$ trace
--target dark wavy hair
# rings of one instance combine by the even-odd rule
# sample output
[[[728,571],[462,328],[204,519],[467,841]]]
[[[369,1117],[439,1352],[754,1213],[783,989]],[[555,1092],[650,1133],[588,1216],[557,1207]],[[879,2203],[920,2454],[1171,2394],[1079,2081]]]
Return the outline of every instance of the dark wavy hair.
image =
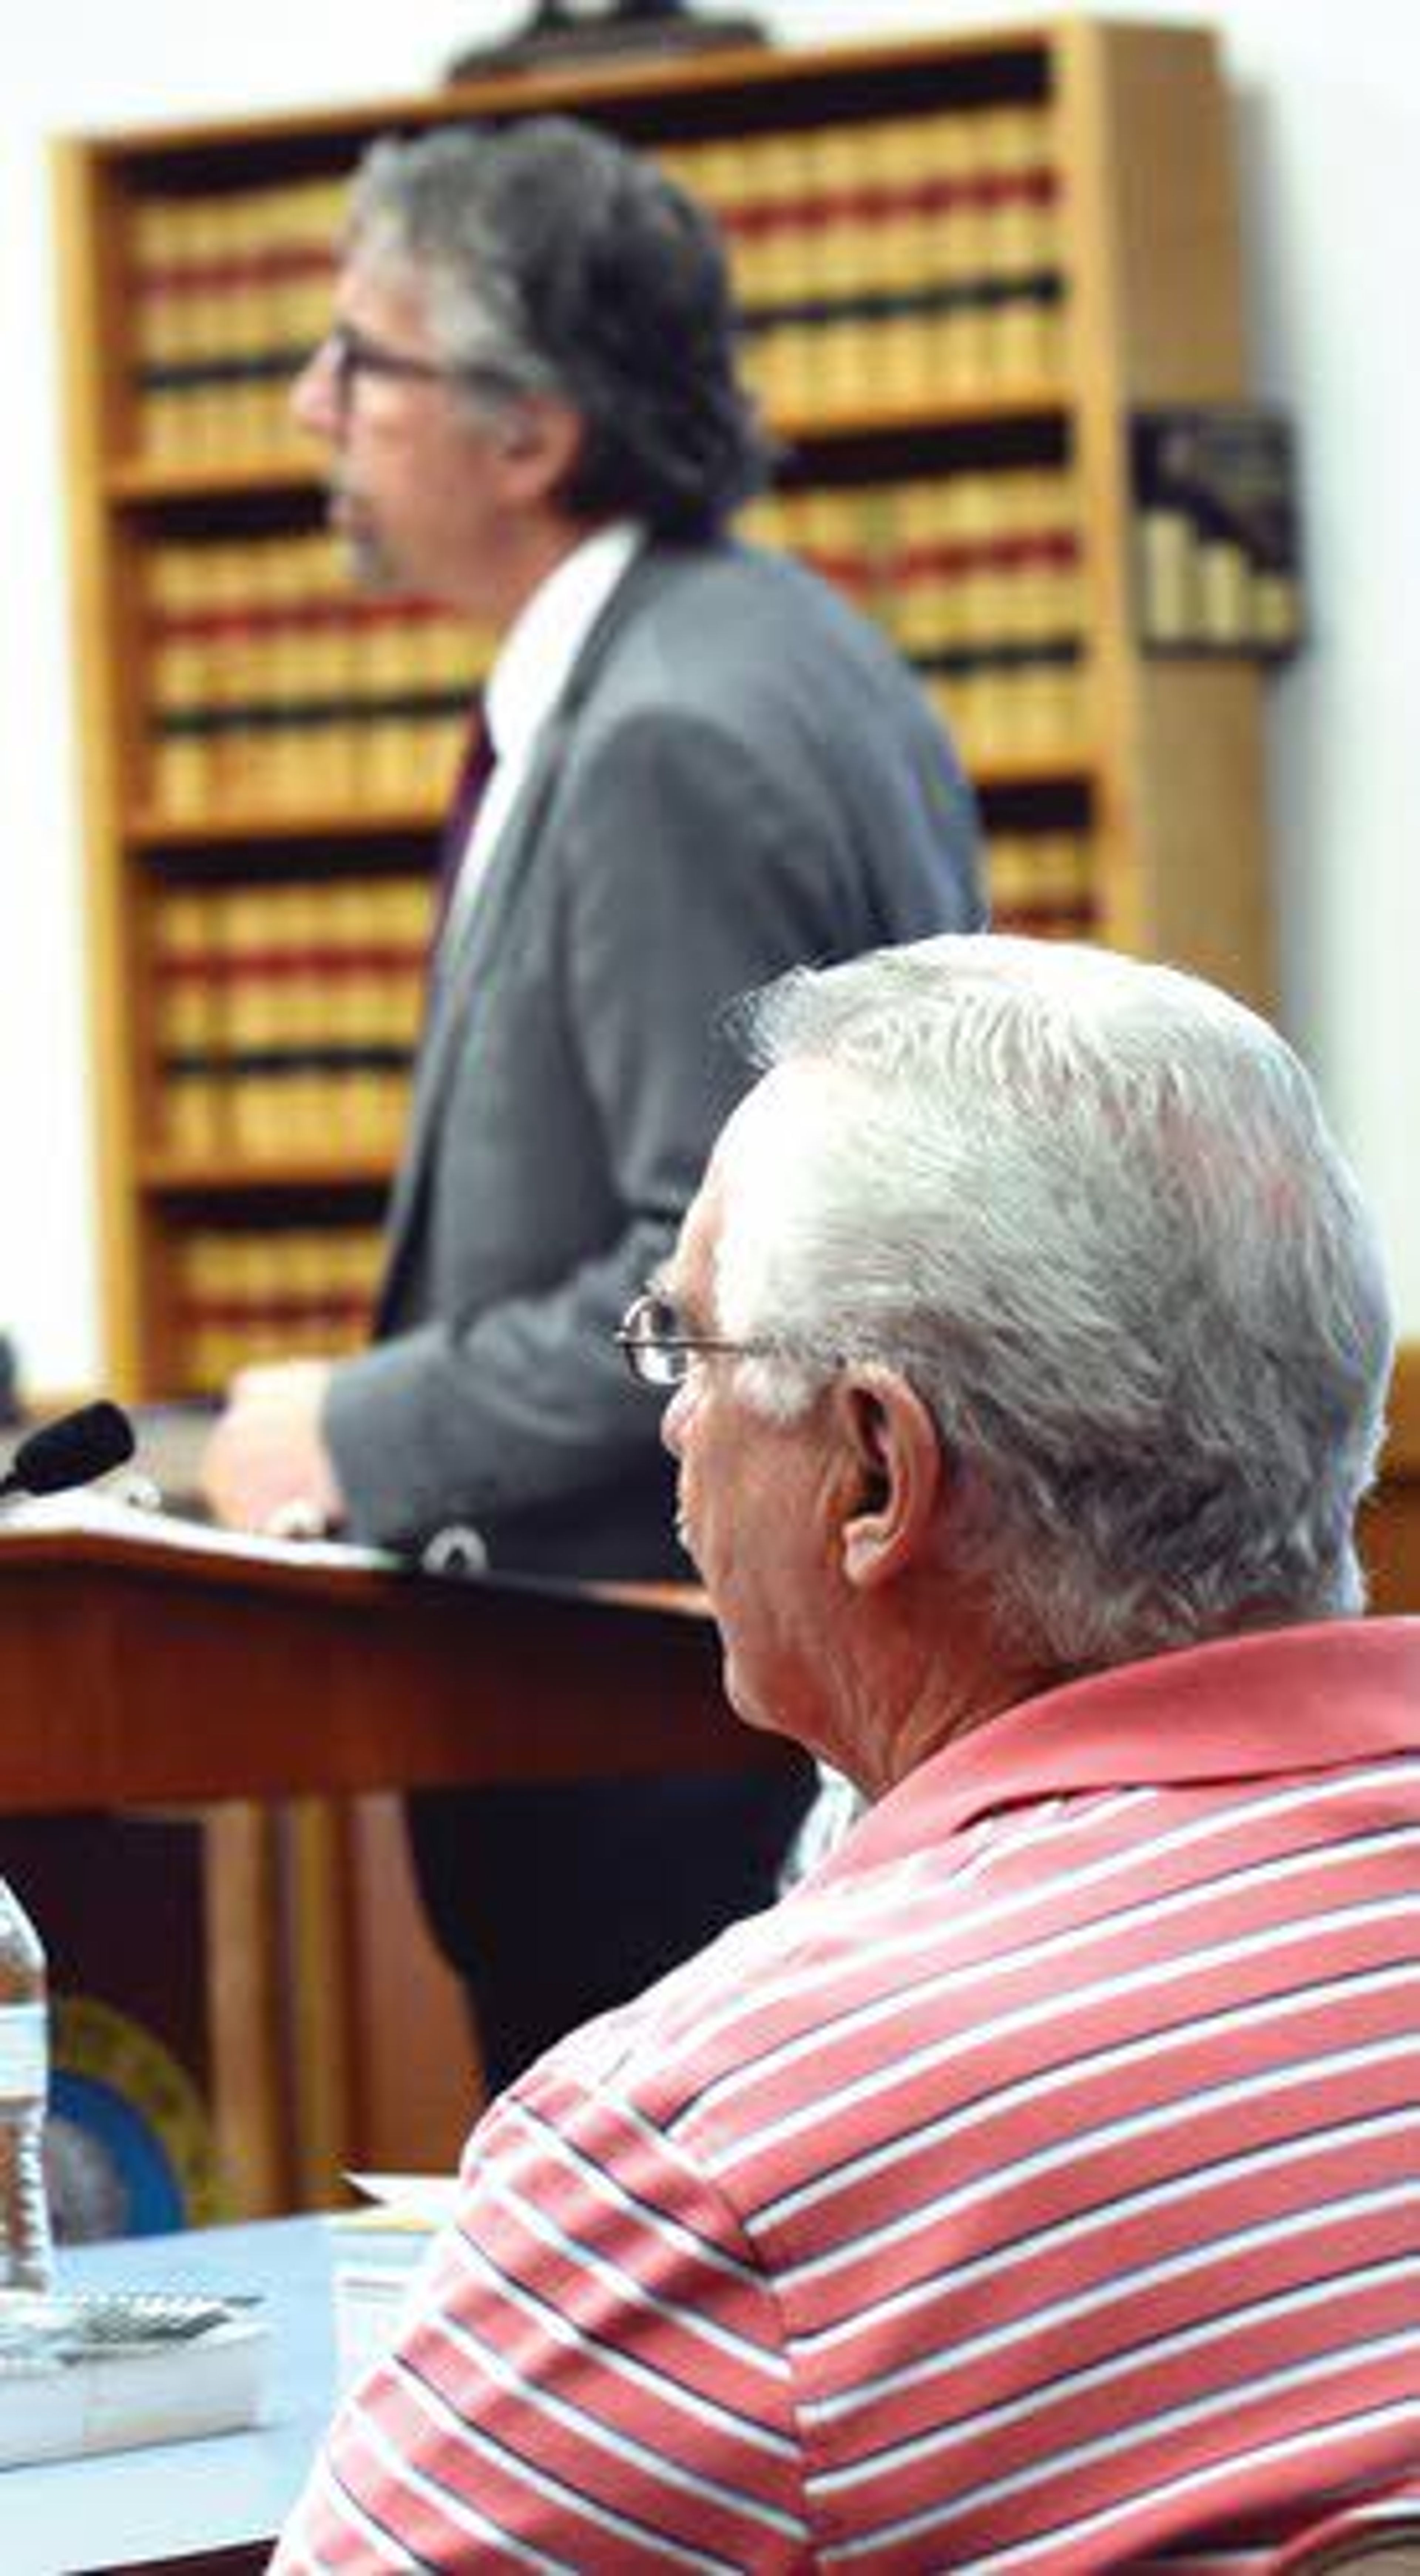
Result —
[[[665,538],[696,539],[712,533],[767,477],[770,452],[736,368],[736,316],[723,245],[710,215],[647,159],[600,131],[570,119],[548,117],[497,127],[465,126],[373,145],[357,174],[351,209],[350,242],[364,255],[409,267],[422,275],[442,356],[471,376],[466,399],[480,408],[552,390],[577,411],[584,429],[579,454],[561,499],[575,517],[635,514]]]

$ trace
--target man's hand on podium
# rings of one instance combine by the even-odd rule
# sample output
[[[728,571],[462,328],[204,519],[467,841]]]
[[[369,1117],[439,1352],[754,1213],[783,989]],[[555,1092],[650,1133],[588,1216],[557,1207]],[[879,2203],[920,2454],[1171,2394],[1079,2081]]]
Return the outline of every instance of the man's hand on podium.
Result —
[[[201,1468],[202,1491],[215,1518],[226,1526],[283,1537],[315,1537],[338,1526],[344,1518],[345,1503],[320,1425],[331,1364],[321,1360],[302,1359],[244,1369],[233,1381],[226,1406],[207,1445]]]

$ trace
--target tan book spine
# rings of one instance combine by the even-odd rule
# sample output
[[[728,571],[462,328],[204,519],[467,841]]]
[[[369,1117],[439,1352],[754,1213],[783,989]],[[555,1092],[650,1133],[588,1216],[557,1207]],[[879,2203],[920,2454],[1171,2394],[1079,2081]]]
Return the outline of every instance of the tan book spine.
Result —
[[[931,191],[937,174],[937,137],[941,119],[914,117],[876,121],[861,128],[865,209],[864,268],[869,287],[882,312],[871,333],[873,378],[881,402],[908,408],[927,402],[935,390],[934,336],[928,303],[933,287],[932,267],[934,216]]]
[[[1030,903],[1032,889],[1028,839],[1014,832],[991,831],[986,844],[986,889],[989,900],[992,930],[1001,934],[1023,933],[1031,930]]]
[[[330,969],[328,1026],[332,1053],[347,1060],[325,1078],[326,1115],[330,1132],[356,1157],[379,1154],[384,1148],[387,1083],[370,1057],[379,1040],[383,997],[367,881],[352,879],[332,882],[326,890],[325,937]]]
[[[265,387],[253,370],[265,356],[269,341],[267,254],[268,196],[264,189],[245,189],[230,196],[223,215],[222,357],[233,369],[227,385],[223,439],[224,452],[247,461],[261,458],[267,424]]]
[[[232,226],[231,199],[224,194],[186,200],[181,288],[188,310],[186,359],[192,367],[211,369],[229,355],[230,335],[228,268]],[[210,465],[224,461],[235,452],[230,384],[211,374],[194,378],[187,393],[187,432],[184,444],[186,459],[194,464]]]
[[[234,890],[225,901],[223,966],[227,999],[227,1035],[232,1064],[230,1107],[232,1149],[236,1160],[253,1164],[279,1163],[289,1155],[288,1091],[280,1059],[288,1045],[283,1012],[284,993],[279,967],[282,922],[280,890],[260,887]]]
[[[227,1354],[213,1321],[221,1274],[221,1260],[214,1248],[222,1239],[205,1230],[192,1232],[178,1243],[174,1263],[177,1322],[177,1384],[179,1393],[205,1393],[215,1391],[225,1383]]]
[[[207,631],[208,711],[212,728],[209,739],[209,791],[212,808],[225,816],[239,814],[251,796],[252,745],[242,709],[251,687],[246,543],[226,542],[194,549],[194,582],[200,582],[199,614]]]
[[[280,888],[279,954],[281,1042],[289,1060],[284,1082],[285,1150],[294,1157],[320,1158],[330,1141],[324,1122],[329,1086],[320,1066],[320,1051],[330,1043],[330,973],[326,924],[329,889],[324,883],[307,881]]]
[[[410,769],[408,720],[394,712],[395,702],[411,685],[410,623],[401,603],[383,598],[365,602],[354,636],[355,675],[352,702],[358,728],[356,791],[363,807],[397,809],[408,793]]]
[[[217,1156],[225,1146],[224,1097],[218,1065],[222,1042],[222,1009],[212,897],[199,892],[174,889],[158,896],[153,915],[156,1046],[159,1073],[160,1143],[165,1152],[199,1161]]]
[[[133,301],[133,352],[138,376],[137,443],[142,453],[156,461],[173,461],[183,454],[187,413],[180,389],[160,382],[162,373],[180,363],[184,354],[185,304],[177,279],[182,243],[182,211],[172,200],[160,197],[138,201],[129,216],[129,287]]]
[[[362,1348],[370,1338],[375,1298],[384,1266],[384,1237],[378,1228],[340,1228],[329,1233],[328,1248],[333,1350],[348,1351]]]
[[[947,394],[979,395],[989,376],[990,332],[985,304],[987,259],[986,152],[985,118],[979,111],[958,113],[937,119],[934,153],[937,202],[931,237],[930,278],[934,301],[931,327],[934,379]]]
[[[985,269],[992,288],[990,373],[992,380],[1012,389],[1050,381],[1059,360],[1057,309],[1047,294],[1045,281],[1059,274],[1060,242],[1054,202],[1056,164],[1052,124],[1044,107],[1033,105],[991,109],[981,119],[988,210],[985,235]]]
[[[270,1327],[273,1343],[278,1343],[283,1355],[294,1357],[323,1357],[329,1352],[327,1239],[322,1228],[292,1226],[272,1235],[272,1289]]]
[[[208,1393],[224,1390],[238,1370],[255,1356],[250,1326],[252,1247],[250,1236],[213,1228],[188,1236],[183,1249],[181,1277],[185,1328],[183,1339],[185,1376],[190,1391]]]
[[[261,552],[260,609],[264,629],[262,692],[269,719],[263,735],[262,772],[264,810],[278,817],[300,814],[306,797],[310,763],[310,729],[303,720],[302,695],[307,644],[304,618],[306,583],[301,539],[267,539]]]
[[[339,814],[356,806],[360,790],[361,729],[354,704],[359,647],[359,603],[351,599],[350,578],[335,539],[321,534],[302,541],[307,582],[302,698],[324,710],[323,720],[305,727],[305,790],[301,799],[302,808]]]
[[[871,407],[875,393],[875,329],[868,307],[872,292],[873,236],[867,212],[868,161],[864,127],[856,125],[827,126],[816,138],[813,202],[819,265],[819,285],[815,300],[823,309],[813,372],[817,398],[829,414]]]
[[[939,512],[936,541],[943,567],[942,590],[950,602],[951,630],[948,644],[956,662],[946,684],[956,694],[958,739],[974,763],[1001,756],[1009,710],[1002,705],[1002,676],[990,657],[999,638],[992,623],[998,610],[997,587],[990,554],[991,506],[989,487],[979,475],[963,474],[939,485]]]
[[[748,195],[740,211],[746,234],[743,262],[747,302],[760,312],[778,316],[757,342],[757,391],[770,417],[802,418],[812,407],[815,389],[812,363],[813,327],[799,312],[806,295],[804,240],[811,169],[804,136],[791,131],[744,146]]]
[[[211,704],[212,652],[203,624],[207,603],[200,559],[192,547],[160,544],[147,555],[143,573],[149,732],[147,756],[151,798],[165,821],[189,821],[205,815],[214,792],[213,742],[200,723]]]
[[[283,192],[287,210],[287,238],[291,246],[292,290],[285,304],[284,340],[294,354],[310,353],[331,327],[334,285],[348,207],[349,183],[344,176],[301,183]]]

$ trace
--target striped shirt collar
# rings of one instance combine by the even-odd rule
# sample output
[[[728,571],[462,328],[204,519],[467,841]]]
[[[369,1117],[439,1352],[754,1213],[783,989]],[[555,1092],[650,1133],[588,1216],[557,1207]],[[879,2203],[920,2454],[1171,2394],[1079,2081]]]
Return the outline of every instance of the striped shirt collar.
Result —
[[[923,1801],[932,1804],[934,1835],[953,1833],[989,1812],[1050,1797],[1149,1785],[1178,1785],[1337,1768],[1369,1758],[1420,1751],[1420,1617],[1323,1622],[1254,1633],[1157,1656],[1073,1681],[1016,1705],[930,1757],[872,1809],[843,1846],[850,1868],[884,1863],[921,1846]]]

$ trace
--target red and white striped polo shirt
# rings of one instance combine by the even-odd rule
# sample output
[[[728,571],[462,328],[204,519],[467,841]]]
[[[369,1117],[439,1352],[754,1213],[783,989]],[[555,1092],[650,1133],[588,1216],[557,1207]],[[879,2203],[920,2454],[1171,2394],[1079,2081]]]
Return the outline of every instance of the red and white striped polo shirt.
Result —
[[[1257,1635],[1117,1670],[1025,1703],[923,1765],[794,1896],[552,2052],[483,2118],[466,2151],[460,2212],[431,2265],[417,2319],[344,2407],[276,2559],[280,2571],[536,2567],[610,2576],[665,2570],[1046,2571],[1252,2569],[1345,2494],[1391,2483],[1420,2464],[1420,1622],[1375,1620]]]

